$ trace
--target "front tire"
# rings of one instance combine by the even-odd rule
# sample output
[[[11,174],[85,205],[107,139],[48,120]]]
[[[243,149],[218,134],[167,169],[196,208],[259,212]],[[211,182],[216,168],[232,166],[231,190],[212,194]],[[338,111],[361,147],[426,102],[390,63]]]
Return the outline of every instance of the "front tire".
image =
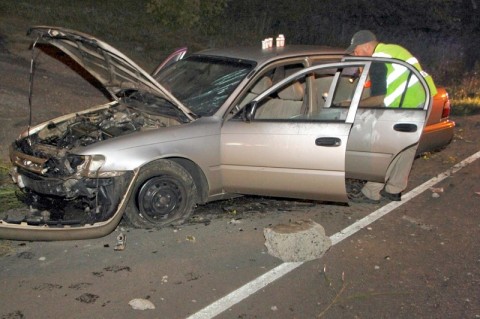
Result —
[[[158,228],[173,224],[177,225],[182,223],[192,215],[197,196],[197,189],[192,177],[185,168],[175,162],[168,160],[158,160],[143,167],[138,176],[130,199],[125,212],[125,219],[133,226],[139,228]]]

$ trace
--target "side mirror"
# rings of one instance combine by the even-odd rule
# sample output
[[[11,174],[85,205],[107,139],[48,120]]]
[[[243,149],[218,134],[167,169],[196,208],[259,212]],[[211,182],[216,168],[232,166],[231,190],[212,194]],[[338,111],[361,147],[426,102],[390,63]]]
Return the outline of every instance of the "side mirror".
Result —
[[[251,122],[251,121],[254,117],[255,111],[257,106],[257,102],[256,101],[252,101],[248,103],[247,103],[243,109],[242,112],[242,119],[246,122]]]

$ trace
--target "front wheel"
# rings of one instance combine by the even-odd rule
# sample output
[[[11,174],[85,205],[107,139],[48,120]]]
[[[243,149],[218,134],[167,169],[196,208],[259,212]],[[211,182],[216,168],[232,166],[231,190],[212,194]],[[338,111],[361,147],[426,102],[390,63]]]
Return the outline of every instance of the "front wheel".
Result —
[[[135,186],[125,212],[126,220],[132,225],[139,228],[157,228],[168,225],[175,224],[181,224],[192,214],[196,199],[197,192],[195,184],[190,174],[181,165],[169,160],[161,160],[148,164],[142,169],[137,178]]]

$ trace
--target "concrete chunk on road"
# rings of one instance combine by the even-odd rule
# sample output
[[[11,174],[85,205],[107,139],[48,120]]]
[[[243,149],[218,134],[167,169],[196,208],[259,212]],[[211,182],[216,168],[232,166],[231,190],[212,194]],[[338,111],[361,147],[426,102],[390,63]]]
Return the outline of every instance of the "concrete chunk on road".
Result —
[[[146,310],[155,309],[155,305],[150,301],[146,299],[139,298],[135,298],[130,301],[129,304],[134,310]]]
[[[285,262],[294,262],[307,261],[320,258],[326,253],[331,246],[331,239],[325,235],[325,230],[321,225],[310,220],[302,220],[286,224],[281,224],[264,229],[264,235],[266,240],[265,244],[270,255],[281,259]]]

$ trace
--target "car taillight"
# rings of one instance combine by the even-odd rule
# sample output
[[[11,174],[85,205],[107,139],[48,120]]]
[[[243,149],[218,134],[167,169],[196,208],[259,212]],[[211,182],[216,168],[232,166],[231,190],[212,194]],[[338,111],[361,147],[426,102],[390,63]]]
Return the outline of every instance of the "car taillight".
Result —
[[[448,93],[445,93],[445,97],[444,98],[445,100],[442,112],[442,118],[448,118],[450,114],[451,110],[451,104],[449,98]]]

